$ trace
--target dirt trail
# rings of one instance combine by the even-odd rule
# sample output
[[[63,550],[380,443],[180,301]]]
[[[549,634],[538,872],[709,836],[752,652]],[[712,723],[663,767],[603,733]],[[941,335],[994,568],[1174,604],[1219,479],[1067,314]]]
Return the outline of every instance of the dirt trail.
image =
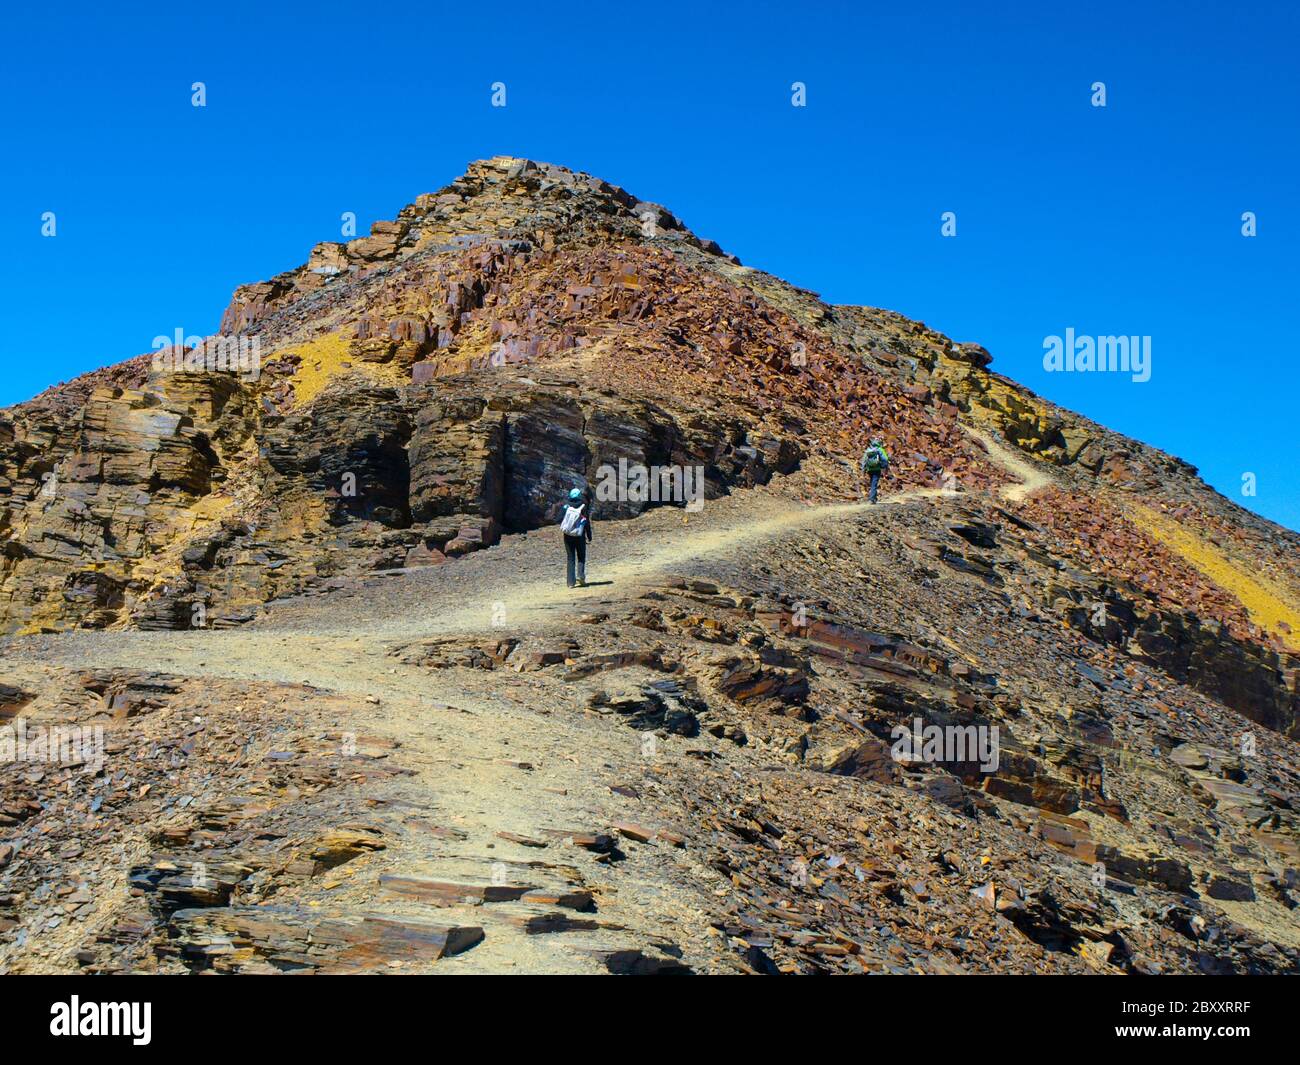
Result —
[[[638,586],[681,569],[684,564],[705,559],[732,556],[744,548],[776,540],[796,530],[868,513],[883,507],[903,505],[930,498],[955,498],[961,493],[941,488],[911,488],[883,497],[879,504],[866,502],[812,506],[785,510],[755,519],[747,514],[718,526],[707,526],[689,535],[658,540],[654,546],[600,568],[600,579],[621,588]],[[583,601],[550,577],[499,587],[492,600],[509,604],[514,622],[533,629],[546,623],[546,610]],[[983,431],[963,427],[986,448],[992,461],[1018,480],[999,489],[1000,496],[1016,503],[1053,482],[1050,476]],[[415,618],[405,630],[411,636],[475,632],[484,629],[484,610],[479,603],[433,617]]]
[[[591,565],[593,583],[584,589],[568,589],[556,577],[555,546],[536,537],[513,537],[494,548],[453,564],[378,578],[347,600],[333,595],[269,604],[264,621],[237,630],[80,632],[13,642],[19,656],[30,646],[44,660],[82,668],[114,666],[245,680],[307,683],[332,691],[371,693],[393,664],[386,651],[394,645],[422,638],[494,632],[539,634],[572,624],[572,617],[598,609],[604,602],[629,600],[648,584],[698,565],[769,545],[798,530],[955,493],[935,488],[912,488],[884,497],[881,501],[801,507],[785,498],[746,493],[706,516],[691,515],[686,523],[665,509],[622,524],[613,560]],[[493,614],[504,609],[505,624],[494,624]]]
[[[592,587],[572,591],[557,580],[553,539],[521,536],[453,564],[376,579],[349,592],[270,605],[263,620],[237,631],[76,633],[16,642],[7,654],[80,668],[118,667],[239,680],[302,683],[357,698],[356,722],[340,723],[397,745],[401,764],[413,772],[381,800],[430,811],[434,821],[453,824],[463,838],[452,840],[403,829],[380,857],[359,861],[331,902],[352,912],[377,911],[401,918],[481,925],[488,931],[483,943],[462,955],[436,963],[439,972],[603,972],[592,951],[676,941],[700,905],[696,893],[702,878],[686,853],[648,849],[614,873],[584,851],[557,845],[540,851],[500,837],[502,832],[532,837],[549,827],[600,829],[627,815],[610,791],[611,783],[645,775],[639,734],[611,734],[607,723],[576,712],[551,713],[555,694],[532,675],[472,670],[423,670],[390,656],[392,646],[430,637],[478,633],[539,635],[607,602],[627,602],[656,579],[772,545],[791,533],[823,523],[858,518],[954,493],[941,489],[909,489],[869,502],[804,507],[779,494],[754,490],[722,500],[699,516],[661,510],[602,530],[602,549],[614,558],[594,568]],[[440,907],[383,893],[378,874],[473,883],[487,883],[504,869],[509,880],[592,890],[598,899],[599,930],[528,936],[514,922],[520,912],[500,905]],[[1047,479],[983,436],[993,460],[1024,480],[1003,490],[1006,498],[1021,498]],[[492,609],[505,603],[508,624],[493,629]],[[742,749],[737,765],[760,756]]]
[[[898,505],[945,494],[942,489],[909,489],[884,499],[881,504],[857,503],[798,508],[763,517],[715,526],[706,526],[693,533],[655,541],[653,546],[598,568],[601,585],[610,584],[621,589],[642,586],[696,561],[729,557],[750,546],[770,543],[794,531],[868,512],[882,505]],[[558,607],[584,603],[584,599],[549,576],[545,578],[509,584],[496,589],[495,600],[508,604],[514,621],[534,631],[551,621],[545,611]],[[478,631],[484,628],[484,612],[481,605],[467,606],[435,617],[412,619],[409,634],[431,635]],[[602,586],[594,584],[588,591],[596,591]]]
[[[1053,477],[1039,465],[1027,459],[1021,454],[999,441],[987,432],[962,424],[962,428],[973,438],[981,443],[994,463],[1018,480],[1001,488],[999,494],[1005,499],[1012,502],[1020,502],[1036,492],[1054,483]]]
[[[555,545],[537,536],[511,537],[496,547],[445,566],[389,574],[368,583],[351,599],[330,595],[269,604],[262,621],[239,630],[71,633],[39,640],[42,656],[80,666],[118,665],[251,680],[300,682],[338,691],[365,691],[374,680],[357,659],[383,655],[392,644],[439,636],[486,633],[504,627],[494,614],[506,613],[505,629],[538,634],[570,622],[573,616],[597,609],[603,602],[627,600],[658,579],[777,542],[796,531],[841,520],[862,517],[933,498],[960,498],[961,493],[941,488],[911,488],[881,497],[881,501],[802,506],[785,496],[753,489],[712,503],[704,514],[688,515],[663,507],[631,521],[601,525],[603,558],[589,567],[593,583],[585,589],[567,589],[556,577]],[[1051,477],[984,432],[965,427],[984,446],[993,462],[1018,479],[998,490],[1002,498],[1018,502],[1051,482]]]

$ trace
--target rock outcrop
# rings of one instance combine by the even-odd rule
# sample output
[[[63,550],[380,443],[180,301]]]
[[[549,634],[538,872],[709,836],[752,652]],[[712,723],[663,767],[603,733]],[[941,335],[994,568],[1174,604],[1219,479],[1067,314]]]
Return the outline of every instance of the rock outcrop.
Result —
[[[619,972],[1289,972],[1300,964],[1294,916],[1300,882],[1300,537],[1217,496],[1188,465],[1049,403],[993,371],[993,354],[883,309],[836,306],[740,263],[661,208],[594,177],[523,159],[488,159],[347,243],[318,243],[300,268],[236,290],[217,338],[106,367],[0,412],[0,638],[23,664],[0,678],[0,721],[70,721],[104,727],[116,762],[85,795],[68,786],[75,768],[0,764],[0,961],[97,971],[334,972],[455,963],[508,925],[524,939],[581,933],[580,967]],[[453,851],[437,876],[400,866],[412,830],[451,847],[469,831],[428,819],[404,782],[423,772],[468,787],[441,736],[455,732],[481,773],[535,774],[517,745],[563,728],[548,755],[622,814],[571,826],[543,816],[567,789],[550,785],[502,825],[479,825],[476,847],[526,850],[490,877]],[[591,491],[595,521],[623,553],[624,582],[559,633],[488,621],[498,559],[515,578],[553,562],[527,533],[555,524],[557,504],[576,486]],[[258,652],[277,622],[275,647],[298,675],[398,677],[399,721],[419,723],[413,755],[397,739],[338,732],[380,701],[256,679],[278,671],[263,660],[212,669],[185,645]],[[205,672],[37,666],[43,651],[76,660],[79,639],[142,640]],[[641,870],[633,887],[686,942],[639,934],[607,916],[616,864]],[[859,500],[857,456],[879,434],[894,457],[884,508],[832,508]],[[654,537],[692,528],[697,505],[729,514],[665,575]],[[431,634],[399,623],[432,595],[483,618]],[[425,684],[481,697],[473,713],[426,701]],[[519,795],[513,786],[475,792],[479,814]],[[353,607],[365,609],[344,651],[329,642]],[[635,758],[659,743],[674,750],[673,768]],[[373,871],[370,894],[345,886],[355,869]],[[934,758],[933,736],[961,741],[958,753]],[[640,565],[654,577],[628,594],[626,575]]]

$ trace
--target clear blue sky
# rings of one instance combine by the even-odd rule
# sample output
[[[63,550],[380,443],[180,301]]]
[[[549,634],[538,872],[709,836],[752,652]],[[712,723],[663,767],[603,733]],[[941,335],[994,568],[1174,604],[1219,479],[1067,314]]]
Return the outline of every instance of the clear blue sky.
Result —
[[[0,67],[0,233],[3,237],[0,405],[15,402],[76,373],[148,350],[156,334],[213,332],[233,287],[299,264],[315,241],[339,238],[339,214],[355,210],[361,229],[457,176],[472,158],[520,154],[589,171],[667,206],[704,238],[831,301],[891,307],[993,352],[998,369],[1054,400],[1188,459],[1225,495],[1300,529],[1300,446],[1297,442],[1300,126],[1300,16],[1293,5],[1088,3],[1067,6],[940,4],[687,4],[679,5],[370,3],[159,5],[152,11],[48,3],[7,12]],[[1043,339],[1063,332],[1152,336],[1152,379],[1044,372]],[[957,237],[940,237],[941,212],[957,213]],[[1258,237],[1240,236],[1242,212],[1257,213]],[[507,107],[490,107],[490,85],[506,82]],[[807,83],[807,107],[790,106],[793,81]],[[207,107],[191,107],[192,82],[207,83]],[[1092,82],[1106,82],[1107,107],[1090,106]],[[57,237],[40,236],[44,211],[57,213]],[[1242,473],[1257,475],[1258,496],[1242,498]]]

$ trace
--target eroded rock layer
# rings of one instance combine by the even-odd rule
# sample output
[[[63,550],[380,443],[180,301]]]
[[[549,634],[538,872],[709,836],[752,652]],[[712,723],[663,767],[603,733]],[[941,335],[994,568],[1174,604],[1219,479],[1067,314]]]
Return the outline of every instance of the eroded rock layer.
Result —
[[[302,267],[236,290],[216,339],[101,369],[0,413],[0,723],[88,725],[108,735],[105,766],[0,758],[0,967],[34,971],[348,972],[430,967],[626,972],[1295,972],[1300,840],[1300,538],[1219,497],[1184,463],[1050,404],[991,370],[991,354],[883,309],[836,306],[737,262],[657,205],[563,167],[505,158],[485,161],[352,242],[317,244]],[[597,499],[594,562],[614,575],[583,611],[534,584],[555,569],[554,508],[572,486],[596,487],[611,469],[698,470],[703,512],[637,492]],[[898,726],[998,730],[998,758],[896,750]],[[881,508],[858,509],[856,457],[879,434],[895,459]]]

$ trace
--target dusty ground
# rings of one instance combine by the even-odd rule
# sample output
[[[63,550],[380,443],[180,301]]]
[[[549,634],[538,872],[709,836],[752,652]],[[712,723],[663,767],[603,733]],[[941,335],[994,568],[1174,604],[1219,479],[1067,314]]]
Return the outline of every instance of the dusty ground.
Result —
[[[710,845],[725,817],[762,824],[758,800],[794,819],[825,816],[868,846],[857,879],[887,891],[863,926],[817,938],[810,950],[852,955],[871,971],[1081,971],[1106,965],[1118,929],[1147,919],[1144,896],[1031,909],[1023,936],[971,898],[997,869],[1014,891],[1039,872],[1057,895],[1089,892],[1087,867],[1057,856],[1021,814],[970,820],[912,792],[800,769],[808,729],[793,718],[741,720],[749,735],[736,742],[734,723],[692,736],[627,728],[595,705],[606,675],[570,677],[538,658],[569,666],[635,646],[643,658],[617,666],[618,684],[652,684],[665,674],[644,663],[645,651],[678,654],[683,646],[634,626],[640,604],[663,599],[665,588],[698,579],[702,603],[713,586],[746,587],[812,566],[811,588],[827,558],[858,544],[892,544],[935,514],[958,514],[965,497],[930,489],[887,494],[879,505],[804,506],[786,485],[713,500],[698,514],[663,508],[626,522],[598,524],[584,590],[563,586],[563,551],[552,529],[518,536],[453,563],[347,582],[322,594],[274,602],[249,626],[222,631],[77,633],[12,640],[4,647],[6,683],[46,693],[89,674],[183,678],[180,695],[127,726],[135,759],[189,722],[207,747],[161,786],[169,798],[156,808],[142,806],[138,776],[123,782],[137,812],[110,823],[112,850],[83,803],[44,813],[54,835],[83,819],[78,854],[50,865],[68,882],[53,895],[22,901],[25,937],[0,946],[0,965],[9,971],[184,971],[183,967],[290,967],[303,944],[291,931],[313,915],[337,922],[396,922],[397,934],[365,943],[355,969],[443,973],[661,971],[727,972],[764,967],[736,945],[744,928],[721,923],[753,889],[755,871]],[[195,860],[239,862],[247,913],[288,914],[271,932],[203,922],[228,910],[184,911],[168,925],[140,876]],[[429,882],[533,888],[590,895],[581,911],[546,900],[465,902],[429,895]],[[1272,943],[1298,944],[1294,921],[1278,902],[1261,900],[1233,915]],[[983,669],[960,625],[933,625],[900,600],[893,618]],[[480,943],[440,960],[410,943],[428,925],[483,928]],[[987,439],[989,455],[1018,479],[998,494],[1012,502],[1044,485],[1044,476]],[[491,670],[438,660],[495,641],[518,641],[517,648]],[[855,579],[883,620],[892,610],[872,586],[884,568],[901,568],[886,555],[862,560]],[[1125,842],[1105,817],[1072,821],[1102,839]],[[587,850],[582,834],[610,833],[616,845]],[[1129,944],[1115,957],[1158,972]],[[809,820],[801,848],[818,852],[819,829]],[[785,921],[798,905],[762,894]],[[156,922],[139,934],[142,891]],[[247,832],[227,807],[256,809]],[[526,921],[564,919],[542,935]],[[285,758],[283,775],[256,769]],[[344,860],[310,861],[331,848]],[[638,828],[668,833],[638,840]]]
[[[446,566],[392,573],[328,595],[272,603],[257,624],[229,631],[80,633],[16,640],[6,649],[6,677],[15,683],[39,676],[34,663],[72,669],[118,669],[276,685],[301,685],[339,697],[352,716],[337,725],[366,735],[365,743],[391,748],[410,776],[386,784],[377,796],[465,834],[454,842],[414,831],[376,856],[344,866],[339,885],[321,896],[332,906],[428,918],[424,906],[380,897],[374,887],[379,873],[475,883],[489,879],[494,863],[505,862],[516,880],[517,866],[554,853],[501,839],[502,831],[535,838],[544,827],[589,828],[621,820],[674,822],[676,811],[629,800],[609,789],[634,780],[640,789],[674,765],[673,738],[661,741],[658,758],[647,763],[641,733],[615,731],[591,715],[551,712],[547,687],[530,676],[458,670],[425,671],[396,661],[390,651],[423,638],[456,634],[542,640],[582,628],[579,619],[631,601],[668,574],[719,575],[739,557],[774,551],[812,524],[886,521],[889,508],[924,505],[935,492],[912,489],[879,503],[804,508],[780,493],[758,490],[711,503],[696,515],[658,509],[637,520],[599,526],[590,552],[587,589],[564,587],[562,549],[546,531],[508,538],[500,546]],[[615,888],[607,871],[583,850],[569,847],[561,869],[545,870],[542,881],[600,883],[600,922],[633,930],[627,936],[607,932],[598,942],[638,946],[659,941],[681,945],[699,908],[695,896],[719,878],[678,848],[638,849],[635,859],[619,862]],[[581,936],[525,936],[508,927],[492,929],[479,947],[436,963],[438,972],[602,971],[582,950]],[[686,958],[694,968],[730,968],[696,928]],[[437,920],[481,922],[487,907],[438,910]],[[742,749],[728,756],[754,762],[753,772],[766,760]]]

